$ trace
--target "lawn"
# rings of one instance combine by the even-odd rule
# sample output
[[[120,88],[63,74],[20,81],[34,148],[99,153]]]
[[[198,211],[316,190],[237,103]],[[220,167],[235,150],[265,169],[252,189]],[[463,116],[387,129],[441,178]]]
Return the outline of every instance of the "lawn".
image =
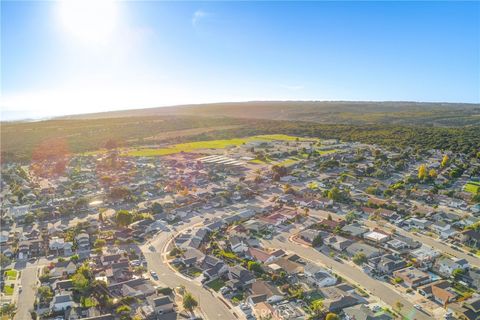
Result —
[[[6,295],[13,295],[14,290],[14,286],[12,285],[13,286],[9,285],[5,285],[3,291]]]
[[[207,284],[208,287],[218,292],[225,284],[225,282],[223,280],[219,279],[215,279]]]
[[[5,271],[5,276],[8,277],[8,280],[15,280],[17,277],[18,272],[17,271],[13,269],[10,269]]]
[[[297,137],[279,134],[274,135],[259,135],[250,137],[233,139],[200,141],[177,144],[164,148],[154,149],[150,148],[138,149],[125,152],[121,155],[127,156],[144,157],[168,155],[183,152],[190,152],[202,149],[224,149],[228,147],[239,146],[246,143],[256,141],[271,141],[275,140],[280,141],[295,141]],[[308,139],[298,137],[299,140],[310,140]]]
[[[478,182],[470,181],[466,183],[464,187],[464,190],[473,194],[476,194],[480,192],[480,182]]]

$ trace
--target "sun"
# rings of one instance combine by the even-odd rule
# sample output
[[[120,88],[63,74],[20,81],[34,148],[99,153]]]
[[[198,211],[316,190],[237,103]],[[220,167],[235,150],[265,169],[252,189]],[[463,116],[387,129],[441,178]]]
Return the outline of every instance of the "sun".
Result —
[[[108,40],[111,36],[117,24],[118,9],[116,1],[112,0],[61,0],[58,5],[58,13],[61,24],[66,32],[82,41],[91,42],[100,42]]]

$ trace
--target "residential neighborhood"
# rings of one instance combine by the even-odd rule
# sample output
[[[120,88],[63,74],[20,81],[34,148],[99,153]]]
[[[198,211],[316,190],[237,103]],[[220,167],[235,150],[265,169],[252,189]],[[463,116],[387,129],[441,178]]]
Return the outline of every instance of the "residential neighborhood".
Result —
[[[34,162],[30,165],[6,164],[2,166],[1,195],[1,312],[17,319],[87,320],[140,319],[429,319],[480,319],[480,160],[437,150],[406,150],[399,154],[376,145],[273,134],[260,140],[218,148],[208,148],[153,157],[125,155],[121,149],[113,148],[90,154],[78,154],[54,163]]]

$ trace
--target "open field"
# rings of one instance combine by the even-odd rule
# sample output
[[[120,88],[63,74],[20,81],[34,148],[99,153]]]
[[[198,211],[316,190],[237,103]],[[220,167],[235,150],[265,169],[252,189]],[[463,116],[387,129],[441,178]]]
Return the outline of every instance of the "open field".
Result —
[[[310,139],[299,137],[290,136],[282,134],[274,134],[272,135],[261,135],[243,138],[217,140],[201,141],[177,144],[163,148],[144,148],[135,150],[131,150],[121,154],[124,156],[141,156],[143,157],[168,155],[183,152],[190,152],[203,149],[224,149],[229,147],[238,146],[249,142],[262,141],[270,141],[274,140],[287,141],[303,140],[308,141],[316,139]]]

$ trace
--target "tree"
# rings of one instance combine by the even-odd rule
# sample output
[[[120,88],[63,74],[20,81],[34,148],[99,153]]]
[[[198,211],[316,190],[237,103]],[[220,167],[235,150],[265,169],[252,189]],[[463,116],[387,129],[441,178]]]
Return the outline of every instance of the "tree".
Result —
[[[187,291],[184,295],[183,300],[183,307],[187,310],[192,314],[192,316],[194,315],[193,311],[198,305],[198,303],[196,299],[188,292]]]
[[[11,263],[11,259],[6,256],[2,253],[0,253],[0,266],[4,267],[10,264]]]
[[[82,273],[76,272],[72,277],[72,283],[75,290],[81,293],[83,293],[87,291],[88,288],[89,290],[89,281]]]
[[[465,271],[462,269],[461,269],[457,268],[459,269],[454,269],[452,273],[453,278],[456,280],[457,280],[463,275]]]
[[[321,234],[319,234],[313,239],[312,244],[312,246],[315,247],[319,247],[323,245],[323,240]]]
[[[315,313],[314,314],[318,316],[322,314],[324,310],[324,305],[322,300],[321,299],[317,299],[312,302],[310,306],[311,310]]]
[[[341,194],[339,189],[337,187],[333,187],[333,188],[329,190],[327,195],[329,199],[337,201],[338,200],[341,198]]]
[[[436,179],[437,175],[438,175],[436,170],[432,168],[432,169],[429,170],[429,177],[433,179]]]
[[[360,252],[357,252],[352,259],[353,262],[358,265],[361,265],[367,261],[366,255],[364,253]]]
[[[398,300],[395,304],[395,307],[399,310],[400,310],[404,307],[403,303],[402,303],[399,301]]]
[[[325,319],[326,320],[338,320],[340,319],[338,315],[334,313],[328,313]]]
[[[329,221],[330,221],[334,220],[332,219],[332,215],[329,213],[327,217],[328,222]]]
[[[356,212],[351,211],[349,212],[345,215],[345,221],[348,223],[350,223],[354,221],[357,217],[355,213]]]
[[[152,206],[152,211],[154,214],[158,214],[163,212],[163,208],[161,204],[157,202],[155,202]]]
[[[121,227],[125,227],[132,223],[133,219],[133,214],[130,212],[126,210],[118,210],[115,217],[117,225]]]
[[[39,297],[41,303],[48,303],[52,300],[53,296],[53,292],[51,288],[48,286],[40,286],[38,289],[37,293]]]
[[[119,314],[127,314],[131,312],[131,308],[127,305],[123,305],[119,306],[116,310],[116,313]]]
[[[253,261],[248,261],[247,265],[247,269],[251,271],[257,272],[258,273],[262,273],[263,271],[262,267],[261,267],[260,263]]]
[[[106,244],[106,240],[102,239],[97,239],[94,243],[94,247],[97,248],[101,248],[105,246]]]
[[[424,179],[426,178],[427,170],[426,166],[427,165],[423,164],[418,168],[418,178],[423,180]]]
[[[441,166],[442,168],[447,166],[448,162],[449,162],[449,158],[447,154],[445,154],[442,159]]]

